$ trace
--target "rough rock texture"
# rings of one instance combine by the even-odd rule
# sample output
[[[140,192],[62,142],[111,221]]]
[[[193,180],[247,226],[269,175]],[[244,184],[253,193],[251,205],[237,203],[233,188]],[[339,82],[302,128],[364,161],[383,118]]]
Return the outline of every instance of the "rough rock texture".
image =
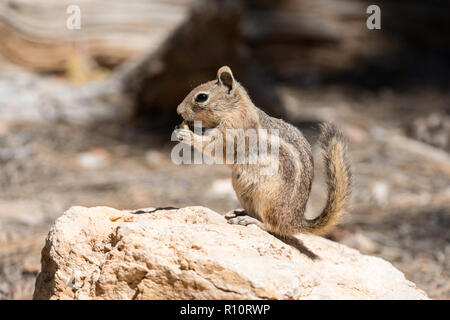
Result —
[[[202,207],[147,209],[132,212],[103,207],[86,208],[74,206],[56,221],[49,234],[42,252],[42,271],[37,278],[34,299],[427,299],[426,295],[389,263],[379,258],[362,255],[357,251],[317,236],[299,235],[305,246],[320,257],[313,260],[256,227],[228,225],[224,217],[211,210]]]

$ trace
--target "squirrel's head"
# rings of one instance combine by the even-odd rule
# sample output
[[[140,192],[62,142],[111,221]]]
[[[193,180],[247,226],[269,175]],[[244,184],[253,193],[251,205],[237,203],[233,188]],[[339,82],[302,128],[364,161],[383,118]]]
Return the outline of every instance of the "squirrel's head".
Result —
[[[198,86],[191,91],[177,108],[177,113],[181,115],[183,119],[189,122],[198,121],[202,121],[203,128],[214,128],[224,121],[230,118],[233,111],[239,108],[239,103],[243,98],[245,91],[234,78],[231,69],[227,66],[223,66],[218,71],[216,80],[210,81]]]

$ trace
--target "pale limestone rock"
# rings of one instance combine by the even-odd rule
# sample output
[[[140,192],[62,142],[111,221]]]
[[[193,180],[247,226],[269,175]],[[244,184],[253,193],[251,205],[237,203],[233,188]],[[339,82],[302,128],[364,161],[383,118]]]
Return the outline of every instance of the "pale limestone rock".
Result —
[[[42,270],[36,282],[34,299],[427,299],[426,295],[389,263],[379,258],[362,255],[357,251],[317,236],[299,235],[305,246],[321,258],[313,260],[255,226],[238,226],[228,224],[224,217],[209,209],[201,207],[191,207],[180,209],[142,209],[139,214],[102,207],[87,208],[74,206],[56,221],[47,238],[42,254]]]

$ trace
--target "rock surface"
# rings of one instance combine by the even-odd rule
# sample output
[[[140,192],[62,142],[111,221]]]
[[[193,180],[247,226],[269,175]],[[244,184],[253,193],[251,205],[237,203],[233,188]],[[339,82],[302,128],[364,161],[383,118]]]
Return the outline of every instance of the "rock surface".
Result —
[[[147,209],[135,211],[121,211],[106,207],[73,207],[56,221],[49,234],[42,252],[42,270],[37,278],[34,299],[428,299],[426,295],[389,263],[379,258],[362,255],[357,251],[317,236],[299,235],[305,246],[320,257],[314,260],[287,245],[255,226],[241,226],[229,225],[223,217],[212,210],[202,207]]]

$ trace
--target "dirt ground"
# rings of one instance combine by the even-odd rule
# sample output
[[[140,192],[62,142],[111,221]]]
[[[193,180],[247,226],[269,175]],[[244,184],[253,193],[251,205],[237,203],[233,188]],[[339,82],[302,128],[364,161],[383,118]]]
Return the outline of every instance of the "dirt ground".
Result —
[[[93,206],[104,205],[122,209],[157,207],[202,205],[222,213],[240,207],[231,186],[230,173],[225,166],[189,165],[177,166],[171,162],[170,153],[174,143],[170,141],[170,134],[154,134],[132,124],[106,123],[88,128],[59,123],[37,125],[0,123],[0,299],[28,299],[32,297],[35,278],[40,269],[40,253],[46,235],[54,220],[73,205]],[[411,93],[397,94],[390,92],[355,94],[339,88],[331,88],[317,92],[313,90],[301,92],[288,88],[280,88],[290,116],[304,131],[311,142],[315,142],[315,123],[319,120],[332,120],[342,127],[348,138],[354,173],[354,189],[351,211],[339,226],[328,237],[366,253],[384,258],[405,273],[406,278],[414,282],[434,299],[450,299],[450,166],[449,155],[446,151],[407,137],[408,126],[413,120],[441,110],[440,105],[450,105],[449,97],[441,93]],[[326,190],[324,183],[319,151],[315,147],[316,176],[308,214],[312,215],[320,210]],[[424,110],[423,105],[433,105],[436,109]]]

